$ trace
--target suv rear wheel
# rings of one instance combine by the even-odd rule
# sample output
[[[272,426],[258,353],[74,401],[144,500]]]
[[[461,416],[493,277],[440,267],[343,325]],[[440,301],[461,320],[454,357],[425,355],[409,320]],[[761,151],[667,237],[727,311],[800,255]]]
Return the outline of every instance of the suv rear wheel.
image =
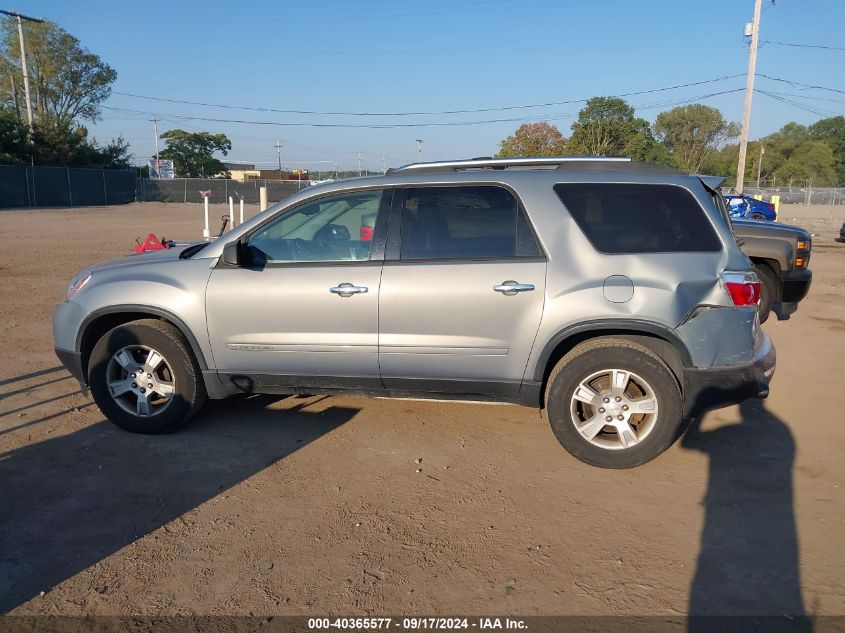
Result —
[[[623,339],[603,338],[579,344],[559,361],[549,377],[546,395],[546,412],[552,429],[557,439],[573,456],[591,465],[606,468],[629,468],[648,462],[668,448],[677,437],[682,423],[682,396],[677,380],[664,361],[644,346]]]
[[[146,434],[167,433],[178,428],[201,407],[207,397],[200,370],[182,334],[173,326],[160,320],[146,319],[125,324],[108,331],[95,345],[89,361],[89,384],[95,402],[106,417],[124,430]]]

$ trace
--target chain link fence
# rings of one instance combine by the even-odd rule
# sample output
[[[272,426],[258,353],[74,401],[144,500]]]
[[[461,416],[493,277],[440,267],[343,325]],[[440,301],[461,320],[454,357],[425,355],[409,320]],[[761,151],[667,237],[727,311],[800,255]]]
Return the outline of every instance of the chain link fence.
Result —
[[[236,202],[242,194],[247,204],[259,204],[260,187],[266,187],[269,203],[274,203],[309,186],[311,182],[304,180],[258,180],[240,181],[228,179],[190,179],[186,178],[168,179],[148,179],[142,178],[137,180],[137,201],[173,202],[184,203],[188,202],[199,203],[203,201],[200,191],[211,191],[210,203],[225,203],[231,195]]]
[[[189,202],[202,203],[201,191],[211,191],[210,200],[214,203],[225,203],[231,195],[236,202],[242,194],[247,204],[259,204],[260,187],[267,187],[269,203],[274,203],[311,185],[309,180],[261,180],[239,181],[228,179],[170,179],[166,180],[139,178],[137,170],[117,170],[57,167],[0,165],[0,208],[99,206],[130,203],[136,201],[149,201],[182,203]]]
[[[0,165],[0,208],[14,208],[60,206],[94,206],[132,203],[135,199],[136,174],[134,170],[116,170],[77,168],[30,166],[8,166]]]
[[[762,195],[764,200],[771,201],[772,195],[780,195],[780,203],[789,204],[820,205],[845,205],[845,187],[764,187],[744,186],[744,193],[748,195]],[[734,188],[724,189],[725,193],[733,192]]]

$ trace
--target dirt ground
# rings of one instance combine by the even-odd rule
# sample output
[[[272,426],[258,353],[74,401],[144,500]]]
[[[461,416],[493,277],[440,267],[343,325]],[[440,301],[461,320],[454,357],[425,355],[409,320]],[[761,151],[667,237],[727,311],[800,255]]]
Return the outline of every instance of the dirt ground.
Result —
[[[201,232],[201,206],[142,203],[123,207],[0,212],[0,613],[31,614],[580,614],[845,614],[845,459],[845,409],[841,404],[845,350],[845,244],[834,243],[845,208],[787,206],[780,215],[817,233],[811,263],[816,278],[810,295],[790,321],[766,323],[778,349],[778,366],[769,399],[709,413],[663,456],[633,471],[601,471],[574,460],[559,446],[539,412],[523,407],[336,397],[287,398],[256,396],[209,403],[183,431],[163,437],[133,436],[110,425],[60,366],[52,351],[51,314],[72,276],[89,263],[128,252],[133,239],[151,231],[175,238],[198,238]]]

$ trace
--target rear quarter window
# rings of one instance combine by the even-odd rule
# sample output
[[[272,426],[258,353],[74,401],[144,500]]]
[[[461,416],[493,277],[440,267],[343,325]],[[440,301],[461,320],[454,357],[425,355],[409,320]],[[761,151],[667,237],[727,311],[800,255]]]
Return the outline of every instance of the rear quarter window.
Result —
[[[554,186],[555,192],[593,246],[600,252],[611,254],[675,252],[712,252],[721,250],[721,243],[701,206],[690,192],[681,187],[669,185],[598,183],[561,183]]]

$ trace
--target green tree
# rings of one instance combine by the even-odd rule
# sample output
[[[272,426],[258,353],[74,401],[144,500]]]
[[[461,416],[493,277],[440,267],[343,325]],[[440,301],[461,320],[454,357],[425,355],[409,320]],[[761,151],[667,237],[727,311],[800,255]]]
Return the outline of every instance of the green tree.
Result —
[[[535,122],[521,125],[514,133],[500,142],[498,158],[559,156],[565,152],[566,141],[557,127],[544,122]]]
[[[698,173],[708,155],[717,149],[726,141],[739,135],[739,128],[737,124],[727,122],[718,109],[700,103],[676,107],[657,116],[654,126],[656,136],[674,156],[680,166],[694,173]]]
[[[115,168],[130,168],[131,162],[128,143],[121,137],[102,147],[95,140],[89,139],[86,127],[61,122],[43,121],[35,124],[30,141],[28,128],[21,120],[16,111],[8,107],[0,106],[0,164],[27,164],[68,166]]]
[[[770,147],[774,148],[788,160],[799,146],[810,139],[809,131],[806,126],[793,122],[789,122],[778,131],[769,135],[763,139],[768,149]]]
[[[567,153],[574,155],[601,156],[629,156],[637,160],[656,162],[674,166],[675,161],[666,149],[656,141],[646,120],[636,116],[634,108],[623,99],[616,97],[593,97],[580,112],[577,120],[572,126],[572,134],[567,144]]]
[[[70,123],[80,119],[94,121],[99,118],[102,104],[110,95],[111,87],[118,74],[95,54],[82,47],[79,40],[54,23],[48,22],[39,24],[27,22],[25,26],[28,68],[30,76],[32,100],[35,118],[38,122]],[[15,93],[3,91],[7,104],[24,104],[23,82],[21,76],[19,43],[16,21],[4,19],[0,41],[0,74],[6,82],[10,76],[14,79]]]
[[[618,156],[624,154],[632,139],[643,132],[642,120],[637,120],[633,107],[621,98],[613,97],[595,97],[590,99],[579,113],[578,119],[572,126],[572,133],[569,144],[569,150],[574,153],[592,156]]]
[[[808,133],[812,139],[822,141],[828,144],[832,149],[837,162],[837,185],[845,185],[845,118],[841,115],[820,120],[809,127]]]
[[[213,134],[209,132],[190,132],[179,129],[175,129],[162,133],[161,138],[167,142],[166,148],[160,152],[160,158],[174,160],[174,169],[177,177],[183,177],[194,178],[199,177],[228,176],[228,172],[222,162],[213,156],[216,151],[225,156],[231,148],[231,142],[225,134]]]
[[[0,106],[0,164],[19,164],[25,162],[30,150],[27,135],[27,128],[21,121],[16,111],[11,108]]]
[[[785,179],[799,180],[802,175],[812,186],[833,186],[837,184],[836,161],[832,150],[829,145],[821,141],[810,140],[802,143],[797,147],[790,157],[774,174],[781,183]]]

